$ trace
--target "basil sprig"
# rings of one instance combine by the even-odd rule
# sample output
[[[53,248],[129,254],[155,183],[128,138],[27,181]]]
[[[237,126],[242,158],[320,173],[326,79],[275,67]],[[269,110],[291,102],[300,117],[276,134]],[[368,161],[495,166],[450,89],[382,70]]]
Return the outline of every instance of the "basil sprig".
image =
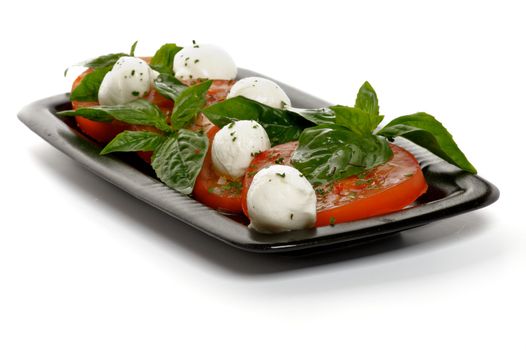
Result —
[[[169,124],[161,110],[155,105],[141,98],[123,105],[109,106],[95,106],[60,112],[56,113],[62,117],[80,116],[92,120],[102,122],[109,122],[116,120],[135,125],[154,126],[158,131],[125,131],[119,134],[102,149],[101,154],[117,152],[153,151],[152,160],[152,166],[158,178],[170,187],[184,194],[190,194],[203,163],[208,147],[208,138],[204,133],[184,129],[201,111],[206,103],[206,94],[213,81],[207,81],[188,87],[183,88],[171,78],[157,80],[156,88],[162,90],[166,96],[174,100],[174,106]]]
[[[294,113],[289,111],[270,107],[264,104],[258,102],[241,96],[238,96],[212,105],[203,110],[204,115],[217,126],[222,127],[238,120],[254,120],[261,124],[269,136],[270,141],[273,146],[291,141],[297,140],[303,129],[313,124]]]
[[[372,133],[383,118],[379,113],[378,101],[375,91],[367,81],[362,86],[357,95],[355,106],[351,107],[338,105],[320,110],[329,122],[305,129],[300,136],[297,150],[293,154],[291,162],[312,184],[317,185],[355,175],[388,161],[393,154],[386,139]],[[315,121],[323,122],[318,113],[310,112],[316,116]]]
[[[439,157],[456,166],[471,173],[476,173],[476,170],[459,148],[446,128],[432,116],[425,113],[420,113],[396,118],[379,131],[375,131],[383,119],[379,112],[378,98],[375,91],[369,83],[365,82],[358,92],[354,107],[337,105],[326,108],[310,110],[292,109],[290,110],[319,125],[304,130],[299,139],[299,144],[291,159],[292,164],[299,170],[314,184],[321,184],[354,175],[388,161],[392,156],[392,152],[388,145],[386,138],[391,140],[397,137],[403,137],[425,148]]]

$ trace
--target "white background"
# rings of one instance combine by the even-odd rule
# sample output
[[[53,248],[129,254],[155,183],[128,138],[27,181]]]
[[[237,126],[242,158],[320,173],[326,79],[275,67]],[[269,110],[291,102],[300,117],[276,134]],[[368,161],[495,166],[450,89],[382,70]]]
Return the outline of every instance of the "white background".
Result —
[[[0,77],[3,125],[0,141],[2,147],[0,253],[0,349],[286,349],[525,349],[526,300],[526,226],[524,222],[524,150],[526,82],[525,13],[520,1],[361,1],[350,4],[328,0],[295,4],[275,1],[232,3],[217,1],[126,2],[88,1],[81,4],[15,1],[1,7],[0,31],[2,47]],[[17,112],[31,101],[67,91],[76,72],[64,79],[63,72],[68,65],[102,54],[127,50],[132,42],[138,39],[137,55],[150,55],[165,41],[187,45],[194,39],[202,43],[215,43],[228,50],[240,66],[264,73],[334,103],[353,104],[356,90],[367,79],[376,88],[385,120],[423,110],[436,116],[450,129],[481,175],[499,186],[501,198],[491,207],[409,231],[382,244],[311,258],[263,256],[241,252],[215,241],[144,204],[93,175],[39,138],[16,119]]]

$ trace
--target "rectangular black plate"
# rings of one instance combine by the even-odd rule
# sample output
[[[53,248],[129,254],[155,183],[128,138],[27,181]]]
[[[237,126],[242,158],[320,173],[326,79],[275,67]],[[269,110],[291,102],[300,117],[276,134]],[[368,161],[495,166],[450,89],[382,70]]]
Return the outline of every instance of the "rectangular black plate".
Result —
[[[207,234],[233,246],[252,252],[284,252],[303,249],[326,248],[330,246],[354,244],[411,228],[480,208],[495,202],[499,196],[499,191],[495,186],[482,178],[465,172],[447,163],[425,150],[409,142],[396,142],[414,154],[420,163],[429,186],[429,191],[410,207],[395,213],[352,222],[319,228],[272,235],[265,235],[249,230],[244,222],[236,217],[229,217],[207,207],[193,199],[175,192],[156,179],[148,168],[130,157],[106,156],[99,156],[100,147],[79,132],[71,122],[57,117],[54,112],[71,108],[67,94],[63,94],[35,102],[24,108],[19,114],[19,119],[47,142],[77,161],[94,173],[136,197]],[[287,93],[295,107],[312,108],[326,106],[330,104],[284,84],[279,83]],[[239,78],[250,76],[263,76],[254,72],[239,69]]]

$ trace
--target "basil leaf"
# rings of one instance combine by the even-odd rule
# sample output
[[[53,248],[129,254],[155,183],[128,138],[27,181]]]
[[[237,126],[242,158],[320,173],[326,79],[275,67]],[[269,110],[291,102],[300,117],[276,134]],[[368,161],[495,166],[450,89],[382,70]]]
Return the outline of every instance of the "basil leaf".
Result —
[[[369,135],[380,123],[384,117],[379,114],[379,110],[378,99],[376,93],[370,84],[366,81],[359,90],[356,99],[355,106],[351,107],[339,105],[328,107],[335,113],[335,123],[346,127],[356,133],[363,135]]]
[[[335,123],[339,125],[347,127],[350,130],[360,135],[370,135],[372,131],[375,127],[371,120],[370,115],[366,112],[362,110],[355,107],[351,107],[339,105],[329,107],[335,114]]]
[[[355,107],[363,111],[372,116],[379,116],[379,108],[378,99],[375,91],[372,87],[369,82],[366,81],[361,87],[358,92],[355,103]],[[374,126],[375,128],[378,124]]]
[[[153,126],[163,131],[170,132],[171,128],[166,121],[165,117],[157,106],[143,99],[139,99],[122,105],[106,106],[99,106],[80,108],[74,111],[66,111],[66,113],[57,113],[62,116],[80,116],[99,121],[104,121],[96,119],[110,116],[125,123],[137,125],[146,125]]]
[[[112,68],[112,66],[108,66],[104,67],[95,69],[90,73],[85,76],[80,83],[72,92],[70,96],[70,101],[98,101],[98,92],[101,84],[104,77]]]
[[[204,115],[217,126],[222,127],[232,122],[239,120],[254,120],[261,124],[266,131],[273,146],[291,141],[297,140],[301,132],[304,128],[312,125],[311,123],[292,112],[285,110],[277,109],[246,98],[241,96],[238,96],[215,104],[210,106],[203,110]]]
[[[90,107],[80,108],[76,110],[69,110],[56,112],[57,115],[63,117],[71,117],[80,116],[87,119],[94,121],[101,122],[110,122],[114,120],[108,113],[102,110],[94,109]]]
[[[366,81],[361,87],[358,92],[357,97],[355,103],[355,107],[369,114],[369,123],[370,131],[373,131],[380,124],[384,117],[384,116],[379,114],[379,108],[378,99],[375,91],[372,87],[369,82]]]
[[[130,53],[129,56],[134,56],[135,54],[135,50],[138,43],[138,41],[135,41],[132,45],[130,49]]]
[[[194,119],[202,109],[206,103],[206,94],[212,83],[212,79],[204,82],[191,86],[182,91],[174,101],[174,106],[171,118],[171,124],[173,129],[181,129]]]
[[[174,100],[188,87],[182,83],[178,80],[172,75],[161,73],[153,82],[154,88],[162,95],[167,98]]]
[[[342,126],[336,125],[321,125],[313,127],[304,130],[299,139],[299,145],[292,157],[292,164],[314,185],[321,184],[355,175],[388,161],[392,156],[392,152],[386,140],[374,135],[359,135]]]
[[[113,67],[113,66],[117,61],[120,58],[129,55],[122,53],[116,53],[112,54],[104,55],[91,60],[89,60],[78,65],[82,66],[95,69],[100,68]]]
[[[170,187],[184,194],[191,194],[197,177],[201,169],[208,147],[208,139],[206,135],[185,129],[181,129],[176,133],[166,139],[154,152],[152,159],[152,166],[160,180]]]
[[[176,53],[180,51],[182,48],[173,43],[167,43],[162,46],[157,50],[155,54],[152,58],[150,63],[150,67],[160,73],[163,73],[173,75],[173,64],[174,58]]]
[[[148,151],[153,151],[161,144],[162,144],[166,137],[157,133],[146,131],[125,131],[120,133],[109,143],[108,143],[100,153],[102,155],[114,152],[125,152]]]
[[[309,121],[317,125],[326,124],[335,124],[335,113],[331,109],[327,107],[315,109],[304,109],[287,106],[286,110],[297,114]]]
[[[448,162],[457,166],[462,169],[474,174],[477,172],[476,168],[470,163],[464,154],[459,148],[446,128],[437,120],[432,116],[422,112],[414,114],[395,118],[377,133],[388,138],[403,137],[428,150]]]

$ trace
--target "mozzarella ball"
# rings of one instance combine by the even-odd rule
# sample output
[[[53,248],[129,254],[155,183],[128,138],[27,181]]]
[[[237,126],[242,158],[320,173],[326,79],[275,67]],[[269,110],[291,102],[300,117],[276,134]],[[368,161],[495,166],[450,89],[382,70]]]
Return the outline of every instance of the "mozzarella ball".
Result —
[[[261,125],[255,121],[251,120],[241,120],[227,125],[217,132],[213,140],[211,153],[213,166],[218,172],[231,178],[237,178],[243,176],[247,168],[256,154],[270,148],[271,146],[267,133]]]
[[[221,80],[231,80],[236,78],[237,72],[237,68],[231,56],[225,50],[213,45],[201,45],[201,44],[183,48],[175,56],[173,66],[175,77],[180,80],[206,79]]]
[[[254,177],[247,194],[247,204],[249,216],[251,221],[249,227],[262,233],[275,233],[313,227],[316,221],[316,196],[313,187],[303,175],[296,169],[290,166],[280,165],[271,165],[270,167],[260,170]]]
[[[111,70],[105,76],[100,86],[98,93],[98,100],[101,105],[118,105],[127,103],[142,97],[149,92],[154,75],[147,62],[139,58],[126,56],[118,59]]]
[[[227,98],[230,98],[238,96],[243,96],[274,108],[284,109],[286,105],[290,107],[291,103],[290,99],[286,94],[277,84],[270,80],[259,77],[247,77],[236,82],[232,87]]]

